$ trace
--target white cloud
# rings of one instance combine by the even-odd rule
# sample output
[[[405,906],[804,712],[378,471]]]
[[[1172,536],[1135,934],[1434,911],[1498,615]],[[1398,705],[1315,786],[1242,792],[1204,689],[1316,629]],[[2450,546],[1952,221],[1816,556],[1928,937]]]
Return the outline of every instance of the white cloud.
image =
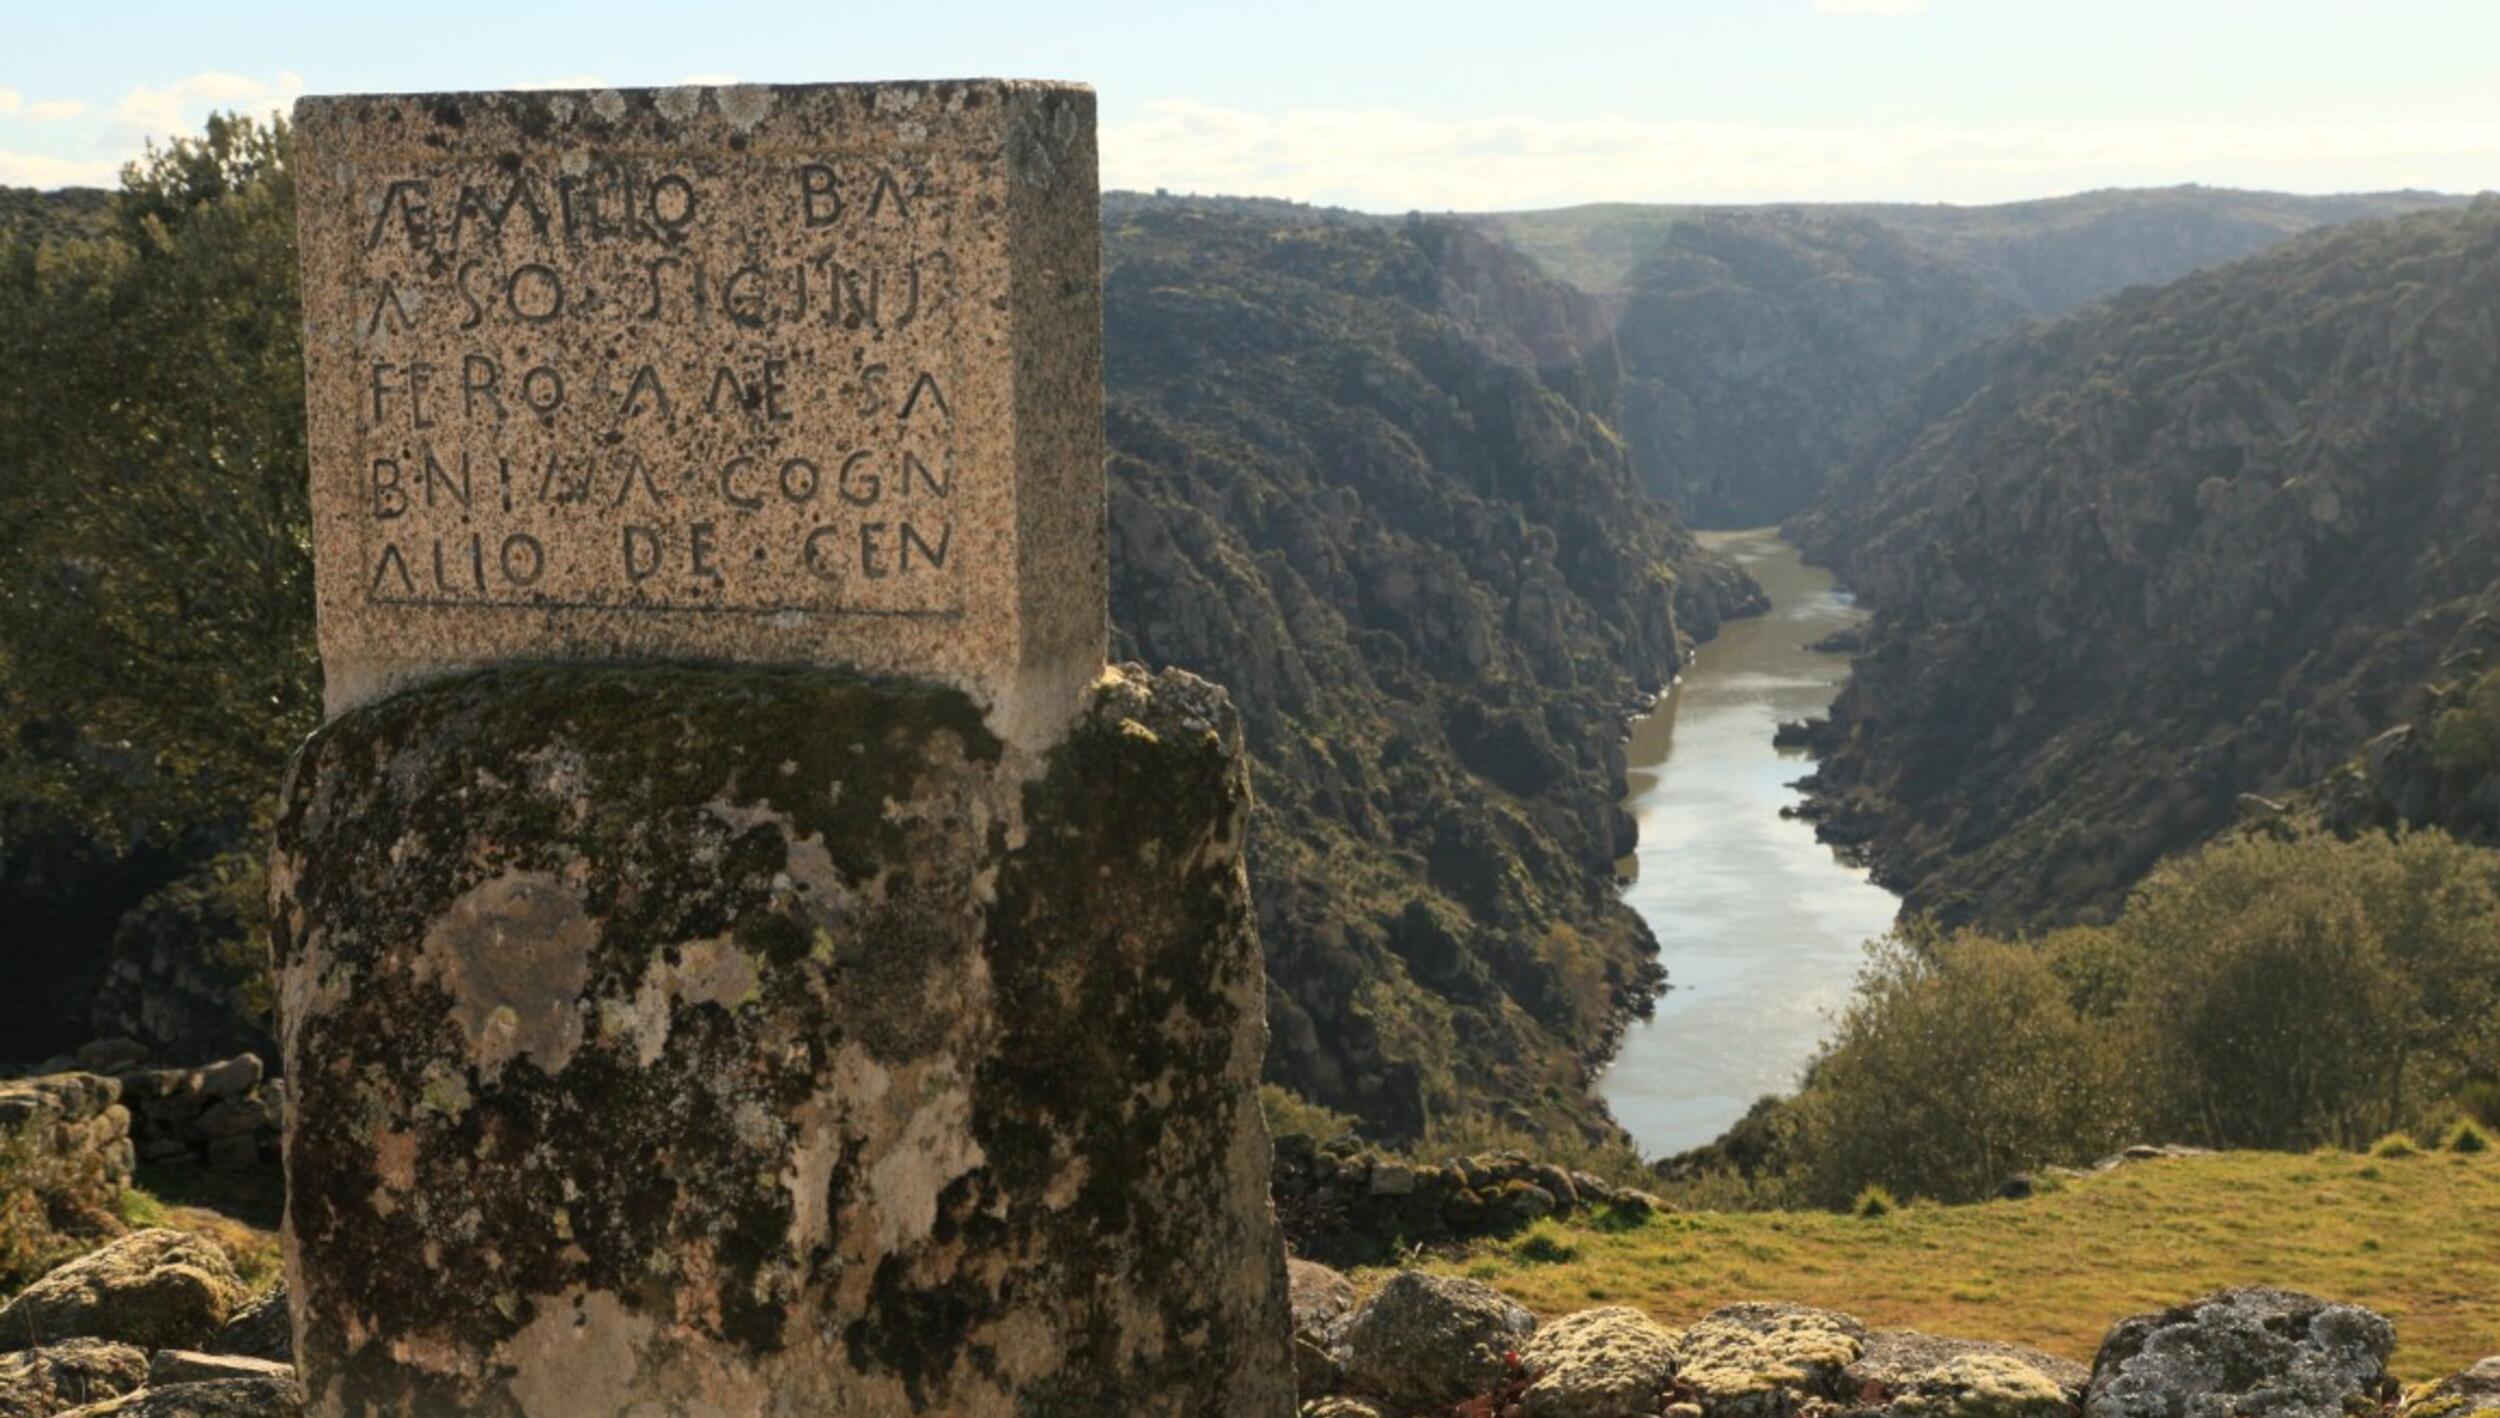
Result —
[[[62,121],[77,118],[86,112],[87,104],[74,100],[37,101],[26,105],[24,110],[28,118],[42,122]]]
[[[738,76],[732,73],[718,72],[687,75],[679,81],[681,85],[719,87],[736,85],[740,82]]]
[[[12,115],[20,110],[24,102],[23,95],[17,90],[0,87],[0,115]]]
[[[1131,118],[1105,126],[1102,147],[1105,186],[1283,197],[1383,211],[1516,209],[1597,201],[2008,200],[2103,186],[2195,182],[2314,191],[2418,185],[2477,191],[2500,172],[2500,120],[2473,123],[2193,124],[2124,128],[1971,127],[1909,122],[1832,126],[1544,119],[1515,115],[1453,121],[1392,108],[1291,110],[1270,115],[1169,98],[1147,103]]]
[[[1908,16],[1924,13],[1927,8],[1927,0],[1814,0],[1813,11],[1818,14],[1883,16],[1888,17]]]
[[[304,89],[300,77],[284,70],[269,78],[258,78],[221,71],[207,71],[187,76],[162,87],[134,86],[113,106],[104,132],[98,137],[97,148],[132,155],[146,142],[194,132],[211,110],[236,110],[257,113],[287,107]]]
[[[48,188],[68,186],[109,187],[117,184],[123,158],[64,159],[42,154],[23,153],[0,150],[0,185]]]

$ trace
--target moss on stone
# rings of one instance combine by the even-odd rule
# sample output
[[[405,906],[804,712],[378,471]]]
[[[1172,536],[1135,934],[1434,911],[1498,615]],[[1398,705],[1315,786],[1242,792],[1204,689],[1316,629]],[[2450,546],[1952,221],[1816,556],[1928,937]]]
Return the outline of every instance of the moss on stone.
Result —
[[[1247,793],[1230,706],[1196,681],[1106,678],[1093,711],[1040,763],[1018,766],[958,692],[807,670],[544,666],[500,670],[426,687],[343,717],[307,743],[289,780],[275,854],[295,1105],[289,1212],[307,1280],[307,1378],[379,1401],[495,1413],[513,1401],[496,1369],[592,1312],[647,1327],[638,1368],[658,1373],[668,1352],[721,1354],[777,1384],[975,1413],[983,1384],[1029,1397],[1019,1413],[1160,1412],[1218,1380],[1285,1372],[1282,1263],[1264,1207],[1265,1151],[1254,1099],[1261,980],[1239,851]],[[474,999],[472,984],[433,961],[508,949],[491,885],[523,875],[537,892],[569,893],[594,929],[580,983]],[[448,1366],[391,1357],[402,1352],[472,1356]],[[1036,1318],[1053,1373],[1036,1377]],[[515,1051],[512,1036],[567,1045]]]

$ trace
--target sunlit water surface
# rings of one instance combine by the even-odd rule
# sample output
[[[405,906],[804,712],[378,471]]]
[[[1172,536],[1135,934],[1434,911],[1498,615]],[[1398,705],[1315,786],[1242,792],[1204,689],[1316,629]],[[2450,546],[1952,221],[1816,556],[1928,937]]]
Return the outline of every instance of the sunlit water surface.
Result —
[[[1868,940],[1890,927],[1898,899],[1816,840],[1811,824],[1779,815],[1802,798],[1789,784],[1812,768],[1804,752],[1773,747],[1777,723],[1825,713],[1847,672],[1847,657],[1803,648],[1863,616],[1825,571],[1803,565],[1794,549],[1769,531],[1707,534],[1705,540],[1741,560],[1773,599],[1769,614],[1728,624],[1706,645],[1659,709],[1636,724],[1629,748],[1631,798],[1640,834],[1625,896],[1656,933],[1671,984],[1650,1022],[1634,1024],[1597,1090],[1650,1157],[1672,1154],[1714,1140],[1763,1093],[1788,1090],[1825,1033],[1829,1014],[1845,1001]]]

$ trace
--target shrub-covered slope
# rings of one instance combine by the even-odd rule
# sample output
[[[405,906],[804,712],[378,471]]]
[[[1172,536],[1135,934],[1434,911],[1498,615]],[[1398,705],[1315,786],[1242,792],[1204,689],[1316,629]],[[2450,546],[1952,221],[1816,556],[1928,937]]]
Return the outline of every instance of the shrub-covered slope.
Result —
[[[1611,863],[1629,845],[1619,740],[1624,707],[1669,681],[1692,635],[1758,594],[1734,567],[1704,554],[1639,491],[1608,415],[1618,374],[1593,305],[1520,259],[1455,224],[1352,222],[1277,205],[1114,199],[1105,242],[1116,653],[1188,667],[1229,686],[1243,710],[1257,766],[1253,869],[1273,984],[1271,1077],[1400,1136],[1460,1114],[1494,1113],[1518,1125],[1587,1116],[1580,1074],[1657,982],[1646,930],[1614,894]]]
[[[2242,794],[2275,795],[2326,777],[2389,724],[2437,709],[2423,686],[2476,673],[2500,646],[2500,200],[2463,209],[2332,229],[2158,290],[2131,292],[1948,369],[1928,401],[1951,411],[1896,455],[1845,481],[1791,531],[1842,569],[1877,608],[1864,654],[1835,708],[1817,794],[1833,835],[1860,843],[1914,907],[2004,927],[2103,915],[2154,861],[2229,824]]]

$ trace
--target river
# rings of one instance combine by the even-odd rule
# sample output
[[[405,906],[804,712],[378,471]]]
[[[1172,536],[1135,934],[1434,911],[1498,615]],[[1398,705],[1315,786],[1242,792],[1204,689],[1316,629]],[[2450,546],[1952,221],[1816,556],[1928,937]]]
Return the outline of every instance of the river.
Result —
[[[1729,623],[1696,654],[1671,695],[1634,726],[1629,748],[1630,809],[1639,823],[1639,847],[1625,863],[1625,899],[1648,920],[1670,980],[1651,1020],[1630,1029],[1596,1090],[1647,1156],[1662,1157],[1714,1140],[1763,1093],[1788,1091],[1825,1034],[1829,1015],[1844,1003],[1863,958],[1863,943],[1890,927],[1899,900],[1815,838],[1811,823],[1779,816],[1802,795],[1789,785],[1812,766],[1803,751],[1773,746],[1777,723],[1825,713],[1847,672],[1848,657],[1803,648],[1863,616],[1827,572],[1809,566],[1772,530],[1704,534],[1704,541],[1740,560],[1772,598],[1768,614]]]

